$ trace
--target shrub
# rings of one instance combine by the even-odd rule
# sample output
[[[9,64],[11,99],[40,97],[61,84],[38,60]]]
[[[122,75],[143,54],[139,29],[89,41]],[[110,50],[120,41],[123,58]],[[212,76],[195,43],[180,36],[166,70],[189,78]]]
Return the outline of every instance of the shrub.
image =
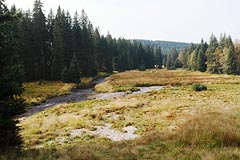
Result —
[[[193,84],[192,87],[193,90],[196,91],[200,91],[207,90],[207,87],[205,85],[198,83],[197,84]]]

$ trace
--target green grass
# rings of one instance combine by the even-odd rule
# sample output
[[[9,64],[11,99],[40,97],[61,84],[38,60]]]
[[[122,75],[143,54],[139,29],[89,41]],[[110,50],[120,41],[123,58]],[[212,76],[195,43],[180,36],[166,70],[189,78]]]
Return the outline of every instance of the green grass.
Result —
[[[240,111],[239,107],[240,101],[240,88],[238,76],[214,75],[197,72],[191,72],[180,70],[174,71],[158,70],[148,70],[140,73],[146,73],[144,82],[139,80],[140,77],[136,77],[135,81],[131,80],[134,85],[146,84],[150,84],[152,73],[157,74],[165,75],[173,84],[158,91],[153,91],[139,95],[132,95],[110,100],[94,100],[77,103],[59,105],[29,117],[21,119],[20,125],[22,129],[21,134],[23,138],[25,151],[21,153],[12,152],[3,155],[0,159],[84,159],[191,159],[227,159],[240,159]],[[73,129],[86,128],[90,130],[94,130],[94,126],[101,125],[105,123],[111,123],[113,128],[121,131],[123,127],[131,125],[137,128],[138,139],[130,141],[113,142],[107,138],[84,134],[80,137],[70,138],[69,134]],[[117,85],[126,86],[127,76],[132,76],[133,70],[129,73],[120,73],[114,75],[107,80],[107,83]],[[194,79],[194,82],[204,83],[207,87],[207,91],[201,92],[193,91],[189,79]],[[161,79],[156,83],[163,84]],[[177,76],[179,80],[174,80]],[[121,74],[124,74],[121,80]]]
[[[127,85],[123,86],[114,86],[113,88],[115,92],[129,92],[127,91],[134,92],[139,91],[139,89],[134,85]]]

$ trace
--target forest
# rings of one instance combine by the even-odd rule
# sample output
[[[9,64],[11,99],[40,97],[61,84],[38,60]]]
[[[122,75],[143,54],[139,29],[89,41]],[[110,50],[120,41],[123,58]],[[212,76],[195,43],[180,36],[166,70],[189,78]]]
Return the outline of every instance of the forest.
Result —
[[[240,74],[240,53],[239,42],[233,42],[230,36],[228,36],[225,34],[221,35],[219,40],[212,34],[210,38],[209,43],[204,42],[202,39],[200,44],[192,44],[188,47],[179,52],[175,49],[172,49],[170,53],[166,56],[166,67],[170,69],[180,68],[184,68],[195,71],[208,72],[214,74],[230,74],[235,75]]]
[[[181,51],[186,48],[190,46],[190,43],[178,42],[167,41],[163,41],[155,40],[156,41],[150,40],[146,40],[136,39],[136,41],[142,43],[144,45],[148,45],[158,47],[156,46],[161,47],[162,53],[164,54],[168,54],[173,48],[177,48],[175,49],[180,52]]]
[[[20,17],[10,24],[9,31],[16,35],[15,43],[15,47],[11,52],[15,53],[18,58],[20,63],[24,66],[25,77],[25,81],[46,80],[60,80],[74,82],[74,78],[67,80],[68,74],[75,74],[76,80],[80,76],[95,76],[99,72],[106,72],[111,73],[113,70],[118,71],[141,68],[150,68],[155,64],[161,65],[162,54],[160,47],[145,46],[140,43],[122,38],[116,39],[109,34],[106,36],[101,35],[99,28],[94,28],[86,13],[85,13],[83,9],[80,15],[76,12],[72,18],[68,11],[66,11],[59,6],[55,15],[52,9],[46,17],[43,11],[43,5],[39,0],[35,1],[33,11],[19,11],[14,5],[9,12],[13,15],[18,14]]]

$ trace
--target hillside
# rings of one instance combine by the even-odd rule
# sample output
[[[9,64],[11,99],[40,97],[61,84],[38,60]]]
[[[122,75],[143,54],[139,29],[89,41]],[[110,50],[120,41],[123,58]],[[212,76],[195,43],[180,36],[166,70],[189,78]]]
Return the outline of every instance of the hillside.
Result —
[[[148,40],[139,39],[137,40],[136,41],[141,43],[145,45],[149,45],[153,47],[157,47],[160,46],[163,53],[166,54],[170,52],[172,48],[176,48],[179,52],[180,51],[190,46],[190,43],[180,42],[164,41],[156,40],[158,41]]]

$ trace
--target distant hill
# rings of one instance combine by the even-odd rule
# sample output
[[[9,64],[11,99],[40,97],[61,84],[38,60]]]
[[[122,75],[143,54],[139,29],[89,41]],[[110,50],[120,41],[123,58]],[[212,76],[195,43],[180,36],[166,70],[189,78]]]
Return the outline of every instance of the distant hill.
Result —
[[[137,39],[136,41],[141,43],[145,45],[158,46],[160,46],[163,53],[166,54],[170,52],[172,48],[176,48],[179,52],[180,51],[190,46],[190,43],[178,42],[166,41],[162,41],[156,40],[158,41],[147,40]]]

